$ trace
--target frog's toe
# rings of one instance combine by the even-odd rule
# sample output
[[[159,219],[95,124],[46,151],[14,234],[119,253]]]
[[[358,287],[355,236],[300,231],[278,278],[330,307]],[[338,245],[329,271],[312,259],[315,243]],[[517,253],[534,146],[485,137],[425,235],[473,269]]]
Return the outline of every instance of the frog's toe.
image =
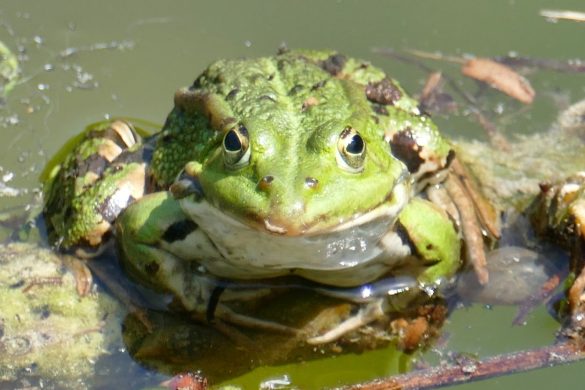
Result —
[[[386,315],[384,308],[384,299],[378,299],[363,306],[357,313],[323,334],[307,339],[307,343],[314,345],[328,343],[337,340],[346,334],[372,322]]]
[[[226,306],[221,304],[219,304],[215,310],[214,317],[218,319],[232,324],[254,329],[289,334],[295,334],[300,333],[298,329],[291,327],[272,321],[265,320],[249,316],[235,312]]]

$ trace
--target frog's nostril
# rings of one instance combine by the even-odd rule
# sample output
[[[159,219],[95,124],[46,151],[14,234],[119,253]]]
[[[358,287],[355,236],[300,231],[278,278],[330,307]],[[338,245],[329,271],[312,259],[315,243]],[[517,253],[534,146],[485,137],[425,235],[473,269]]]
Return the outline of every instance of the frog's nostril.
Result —
[[[312,189],[317,187],[318,183],[318,179],[317,179],[313,177],[306,177],[305,180],[305,186],[308,188]]]
[[[261,190],[268,190],[271,186],[272,182],[274,181],[274,177],[270,175],[265,175],[267,176],[262,177],[258,184],[258,188]]]

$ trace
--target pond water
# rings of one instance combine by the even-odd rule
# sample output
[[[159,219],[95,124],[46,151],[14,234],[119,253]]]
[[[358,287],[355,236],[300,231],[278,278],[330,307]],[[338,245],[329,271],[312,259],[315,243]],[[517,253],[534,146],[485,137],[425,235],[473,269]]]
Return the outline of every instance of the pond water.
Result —
[[[165,2],[140,0],[87,2],[56,0],[49,2],[26,0],[4,0],[0,6],[0,40],[14,51],[20,51],[23,81],[9,94],[0,110],[0,173],[6,185],[23,191],[16,197],[1,197],[1,211],[24,209],[39,186],[39,174],[50,157],[70,138],[90,123],[114,116],[134,117],[161,124],[170,110],[174,90],[190,83],[208,64],[218,58],[253,57],[272,54],[283,44],[291,48],[333,48],[352,56],[368,60],[383,68],[409,91],[420,91],[427,75],[419,68],[375,53],[372,48],[414,49],[455,55],[500,56],[513,52],[526,57],[566,60],[584,56],[585,25],[568,22],[551,23],[539,15],[539,10],[552,6],[545,0],[526,0],[358,1],[182,1]],[[559,324],[542,307],[529,315],[524,326],[512,326],[515,308],[474,306],[454,311],[444,329],[446,344],[427,352],[423,359],[436,363],[447,350],[481,356],[551,344]],[[405,368],[405,361],[387,349],[352,355],[294,365],[258,369],[230,382],[246,388],[257,388],[259,382],[288,375],[293,385],[303,389],[353,383],[395,373]],[[545,131],[557,115],[560,103],[581,100],[585,95],[584,75],[542,71],[528,76],[538,92],[535,104],[523,109],[510,99],[494,94],[490,101],[492,108],[515,113],[498,123],[505,134]],[[512,388],[520,385],[534,389],[573,386],[585,367],[585,362],[461,386],[465,388]],[[483,138],[481,127],[465,116],[437,119],[439,126],[452,135]],[[553,7],[585,11],[581,0],[556,0]],[[458,66],[454,64],[425,62],[457,78]],[[148,378],[139,383],[155,383],[162,378],[135,366],[134,372]],[[120,366],[133,364],[120,353]],[[474,90],[474,83],[465,80],[461,85]]]

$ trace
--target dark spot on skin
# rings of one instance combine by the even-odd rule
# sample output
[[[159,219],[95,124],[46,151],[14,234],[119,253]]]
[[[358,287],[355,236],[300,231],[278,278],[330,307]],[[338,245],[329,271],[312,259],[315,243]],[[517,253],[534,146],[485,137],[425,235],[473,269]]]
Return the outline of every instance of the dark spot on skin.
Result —
[[[304,88],[302,85],[298,84],[294,86],[293,86],[288,93],[289,96],[293,96],[302,91]]]
[[[185,239],[187,236],[198,228],[197,224],[191,220],[186,219],[174,223],[168,227],[162,236],[162,239],[166,242],[171,243],[175,241],[179,241]]]
[[[347,57],[341,54],[334,54],[329,57],[320,64],[321,68],[333,76],[335,76],[340,73],[343,69],[347,61]]]
[[[158,271],[160,267],[159,264],[154,261],[150,262],[145,265],[145,270],[148,275],[155,275]]]
[[[359,69],[365,69],[369,68],[370,64],[366,63],[361,63],[359,67]]]
[[[374,123],[379,124],[380,120],[378,116],[376,115],[372,115],[371,118],[374,122]]]
[[[388,116],[389,114],[387,109],[386,106],[378,104],[373,104],[372,106],[375,113],[382,115]]]
[[[366,87],[365,91],[367,99],[373,102],[378,103],[384,105],[393,105],[400,99],[402,95],[400,91],[396,85],[390,80],[386,78],[376,83],[369,83]]]
[[[412,241],[409,235],[407,229],[402,224],[399,219],[395,224],[395,226],[394,230],[397,235],[402,243],[402,244],[406,245],[411,249],[411,253],[416,256],[420,258],[420,254],[418,252],[416,247]]]
[[[434,249],[434,245],[429,243],[429,244],[426,245],[426,249],[428,250],[432,250]]]
[[[195,80],[192,85],[189,89],[191,90],[198,89],[201,87],[201,79],[203,75],[202,75]]]
[[[117,190],[111,195],[105,198],[103,202],[98,206],[96,211],[101,215],[104,220],[112,224],[118,216],[125,208],[136,200],[136,199],[129,195],[128,198],[124,204],[120,204],[112,201],[112,199],[116,194],[120,190]]]
[[[274,78],[274,74],[271,74],[267,77],[268,81],[272,81]]]
[[[266,175],[260,180],[258,184],[258,188],[261,190],[267,190],[271,185],[274,179],[274,177],[270,175]]]
[[[263,95],[258,98],[260,100],[268,100],[272,102],[276,103],[277,101],[275,97],[270,95]]]
[[[219,287],[215,287],[210,296],[206,310],[206,319],[208,322],[212,322],[214,318],[215,312],[216,309],[221,295],[225,289],[224,287],[218,286]]]
[[[226,96],[226,100],[231,100],[235,98],[239,91],[239,89],[237,88],[233,88]]]
[[[288,53],[289,51],[288,47],[284,44],[283,44],[278,48],[277,53],[277,55],[280,55]]]
[[[323,80],[316,83],[311,87],[311,91],[314,91],[319,89],[323,87],[327,82],[327,80]]]
[[[98,177],[102,176],[102,175],[105,170],[110,164],[108,160],[102,156],[98,154],[93,154],[83,161],[79,162],[77,171],[77,175],[82,176],[89,172],[95,173]]]
[[[446,161],[446,167],[449,167],[454,159],[455,159],[456,155],[455,151],[452,149],[450,149],[447,156]]]
[[[410,249],[412,255],[419,259],[424,259],[424,266],[431,266],[436,264],[440,261],[437,259],[425,259],[418,250],[408,233],[407,229],[402,225],[400,221],[397,221],[395,225],[395,232],[398,236],[403,244],[407,245]],[[427,244],[427,250],[429,247]]]
[[[46,319],[51,316],[51,312],[48,305],[44,305],[39,308],[35,308],[37,309],[35,311],[39,314],[39,318],[42,320]]]
[[[170,131],[164,131],[161,136],[160,139],[163,144],[166,143],[168,143],[172,141],[173,137]]]
[[[312,189],[317,187],[318,183],[318,181],[316,178],[310,177],[306,177],[305,180],[305,186]]]
[[[421,165],[425,161],[420,157],[420,153],[423,147],[419,146],[414,138],[410,127],[396,133],[395,133],[390,143],[392,154],[406,165],[410,173],[414,173],[418,171]]]

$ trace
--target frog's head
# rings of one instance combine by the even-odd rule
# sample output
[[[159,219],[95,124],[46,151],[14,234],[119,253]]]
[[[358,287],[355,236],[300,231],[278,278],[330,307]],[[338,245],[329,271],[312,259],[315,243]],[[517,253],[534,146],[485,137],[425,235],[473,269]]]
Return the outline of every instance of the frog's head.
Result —
[[[154,168],[163,167],[173,159],[185,163],[182,178],[172,188],[175,193],[196,192],[187,198],[189,202],[206,202],[246,225],[281,235],[308,235],[337,230],[383,217],[390,223],[408,200],[410,193],[410,179],[406,166],[392,155],[376,107],[366,96],[366,84],[385,78],[382,72],[365,64],[344,64],[353,72],[327,69],[328,55],[320,52],[311,56],[295,54],[253,60],[221,61],[210,66],[190,87],[178,91],[175,97],[175,108],[169,117],[160,142],[167,142],[169,146],[157,149],[163,151],[160,156],[155,155]],[[189,158],[167,155],[171,150],[181,150],[180,155],[188,154]]]

